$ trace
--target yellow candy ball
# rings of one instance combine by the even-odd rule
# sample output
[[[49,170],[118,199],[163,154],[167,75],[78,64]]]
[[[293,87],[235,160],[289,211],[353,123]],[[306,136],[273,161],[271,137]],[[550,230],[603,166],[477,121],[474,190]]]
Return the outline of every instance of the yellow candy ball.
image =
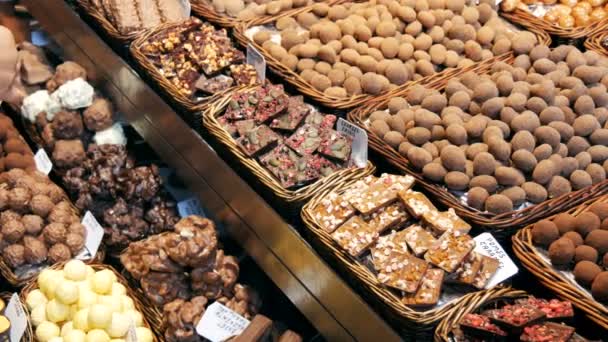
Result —
[[[60,332],[59,327],[55,324],[49,321],[45,321],[40,324],[36,329],[35,333],[36,337],[39,342],[48,342],[54,337],[58,337]]]
[[[122,298],[118,296],[98,296],[98,300],[99,304],[101,304],[105,305],[110,308],[111,312],[121,312],[123,311],[122,302]]]
[[[79,289],[77,284],[73,281],[65,280],[58,285],[55,290],[55,298],[64,304],[72,304],[77,302],[79,298]]]
[[[115,311],[112,315],[112,319],[107,331],[110,337],[117,338],[123,337],[126,335],[132,321],[124,314],[119,313]]]
[[[101,270],[103,271],[96,272],[93,276],[91,282],[92,288],[96,293],[101,294],[108,294],[112,291],[113,277],[114,276],[112,272],[108,270]]]
[[[60,322],[65,321],[68,317],[70,313],[70,308],[68,305],[61,303],[58,299],[53,299],[47,303],[46,308],[46,316],[49,321],[54,322]]]
[[[95,273],[96,273],[94,269],[91,266],[87,265],[86,268],[86,275],[87,279],[88,279],[92,278]]]
[[[140,342],[153,342],[153,335],[150,329],[143,327],[137,327],[136,330],[137,341]]]
[[[86,279],[87,275],[87,266],[83,261],[74,259],[66,263],[63,270],[64,276],[67,279],[75,281],[82,281]]]
[[[86,342],[109,342],[110,338],[107,333],[103,330],[99,329],[93,329],[87,333],[86,340]]]
[[[108,306],[101,304],[96,304],[91,306],[89,310],[88,319],[88,324],[91,329],[104,329],[110,324],[112,311]]]
[[[120,283],[115,282],[112,285],[111,295],[114,296],[120,295],[124,295],[127,293],[126,288],[125,286]]]
[[[43,322],[47,320],[46,315],[46,305],[39,305],[32,310],[30,311],[30,315],[32,324],[36,327],[42,323]]]
[[[74,329],[82,330],[82,331],[86,332],[89,330],[88,319],[89,308],[85,308],[78,311],[73,318],[73,325]]]
[[[133,299],[125,295],[123,295],[122,298],[122,303],[123,311],[135,310],[135,305]]]
[[[48,342],[64,342],[64,339],[61,337],[55,337],[51,338]]]
[[[81,342],[86,340],[86,334],[84,331],[80,330],[74,329],[64,336],[64,342]]]
[[[97,303],[98,301],[98,295],[89,289],[85,289],[87,290],[81,290],[79,294],[79,298],[77,304],[80,310],[81,309],[89,307]]]
[[[39,288],[45,295],[49,299],[53,299],[55,294],[55,288],[60,282],[64,280],[62,271],[55,270],[45,269],[40,275],[38,279]]]
[[[42,291],[38,289],[35,289],[30,292],[26,298],[26,304],[29,310],[33,310],[36,307],[42,304],[47,304],[48,300]]]
[[[69,322],[64,323],[62,327],[61,328],[61,333],[60,335],[65,338],[65,336],[69,333],[74,330],[72,321],[67,321]]]

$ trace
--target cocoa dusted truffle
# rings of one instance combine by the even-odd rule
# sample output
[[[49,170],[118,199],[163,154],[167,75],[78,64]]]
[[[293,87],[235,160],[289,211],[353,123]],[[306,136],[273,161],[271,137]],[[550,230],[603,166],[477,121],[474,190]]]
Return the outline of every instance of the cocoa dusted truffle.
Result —
[[[61,64],[56,67],[55,73],[51,79],[47,82],[46,86],[48,91],[51,92],[55,91],[58,87],[69,81],[77,78],[81,78],[86,80],[87,76],[86,70],[76,63],[74,62],[68,61]]]
[[[39,264],[47,260],[48,252],[44,242],[36,238],[29,236],[25,236],[23,240],[25,249],[24,254],[25,259],[28,264]]]
[[[574,231],[570,231],[568,232],[567,232],[561,237],[566,238],[567,238],[571,240],[574,244],[576,248],[577,247],[583,244],[583,239],[580,234]]]
[[[564,238],[560,238],[552,243],[549,247],[549,256],[553,265],[556,266],[566,265],[570,263],[574,258],[575,250],[574,243],[570,239]]]
[[[539,245],[546,246],[550,245],[551,243],[559,238],[559,232],[557,227],[552,221],[548,220],[541,220],[534,225],[532,229],[532,236],[534,243]]]
[[[597,262],[598,254],[597,250],[594,248],[590,246],[586,245],[580,245],[575,248],[575,255],[574,260],[576,264],[580,261],[586,260],[595,263]]]
[[[19,241],[24,235],[26,231],[23,223],[19,220],[11,220],[2,224],[1,232],[3,237],[7,242],[11,243],[15,243]]]
[[[39,216],[43,218],[47,217],[47,216],[54,207],[54,204],[48,196],[44,195],[36,195],[32,197],[30,202],[30,206],[32,213]]]
[[[601,273],[601,269],[598,265],[593,262],[584,260],[577,263],[573,271],[574,276],[577,281],[578,282],[585,286],[591,285],[593,281],[597,276],[597,275]]]
[[[608,203],[604,202],[596,202],[589,207],[589,211],[590,211],[597,215],[600,219],[600,221],[602,221],[607,218],[608,218]]]
[[[554,218],[553,221],[557,227],[559,231],[560,235],[562,235],[568,232],[573,231],[575,230],[576,226],[576,218],[570,214],[568,213],[561,213]]]
[[[62,243],[57,243],[50,248],[48,252],[48,257],[50,262],[52,263],[56,263],[69,260],[72,257],[69,247]]]
[[[81,116],[78,112],[67,111],[63,110],[56,114],[52,122],[53,134],[54,138],[59,139],[78,139],[83,132],[83,124]]]
[[[608,300],[608,271],[603,271],[595,277],[591,287],[593,297],[599,301],[604,301]]]
[[[24,258],[25,249],[23,245],[19,244],[13,244],[4,248],[2,252],[2,257],[3,255],[4,260],[10,267],[14,269],[24,264],[25,262],[25,256]]]
[[[77,140],[58,140],[55,144],[54,151],[53,149],[52,157],[58,167],[68,168],[76,166],[84,161],[86,156],[82,142],[83,141]]]
[[[52,245],[57,243],[64,242],[67,234],[67,230],[65,224],[61,223],[51,223],[45,226],[42,233],[46,242]]]
[[[31,194],[29,190],[25,188],[14,188],[9,191],[8,198],[8,203],[10,208],[16,211],[21,212],[27,210],[31,198]]]
[[[83,113],[83,117],[84,123],[89,130],[94,131],[100,131],[110,127],[113,123],[113,113],[112,104],[107,100],[103,98],[96,98],[93,102]]]
[[[599,229],[601,223],[598,216],[591,212],[585,212],[575,217],[575,228],[577,232],[581,234],[584,238],[589,233],[594,230]]]
[[[21,220],[25,228],[25,230],[28,234],[33,235],[35,236],[39,234],[43,227],[44,221],[40,216],[36,215],[24,215]]]
[[[85,237],[83,235],[79,234],[71,233],[67,233],[65,243],[69,249],[72,255],[76,255],[81,251],[83,250],[85,241]]]
[[[608,252],[608,231],[604,230],[599,230],[599,229],[591,232],[586,236],[585,240],[585,244],[592,247],[596,249],[599,255],[603,255]]]

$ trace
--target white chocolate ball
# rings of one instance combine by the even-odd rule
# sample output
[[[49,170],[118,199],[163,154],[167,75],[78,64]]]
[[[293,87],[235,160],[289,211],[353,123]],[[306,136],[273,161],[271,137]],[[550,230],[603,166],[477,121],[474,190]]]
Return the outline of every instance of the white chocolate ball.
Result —
[[[91,282],[92,288],[96,293],[101,294],[108,294],[112,291],[113,277],[112,279],[113,273],[108,270],[101,270],[103,271],[96,272],[93,276]]]
[[[60,335],[65,338],[66,335],[72,331],[76,329],[73,328],[73,322],[71,321],[67,321],[69,322],[64,323],[62,327],[61,328],[61,333]]]
[[[64,342],[81,342],[86,340],[86,334],[84,331],[80,330],[74,329],[64,336]]]
[[[110,337],[108,335],[104,330],[100,329],[93,329],[87,333],[86,340],[86,342],[108,342],[110,341]]]
[[[86,279],[87,275],[87,267],[85,263],[81,260],[73,259],[66,263],[63,270],[64,276],[67,279],[74,281],[82,281]]]
[[[76,329],[86,332],[89,330],[88,319],[89,308],[85,308],[78,311],[73,318],[73,328]]]
[[[39,305],[32,310],[30,311],[30,315],[31,321],[34,326],[35,327],[39,326],[42,322],[47,321],[46,314],[46,305]]]
[[[54,322],[60,322],[65,321],[68,317],[70,313],[70,308],[68,305],[61,303],[58,299],[53,299],[47,303],[46,308],[46,317],[49,321]]]
[[[136,330],[137,341],[140,342],[153,342],[153,335],[151,330],[147,328],[143,327],[137,327]]]
[[[91,306],[89,310],[88,317],[88,324],[91,329],[105,329],[110,324],[112,311],[108,306],[101,304],[96,304]]]
[[[39,342],[48,342],[54,337],[58,337],[60,332],[59,327],[54,323],[46,321],[40,324],[36,329],[35,333],[36,337]]]
[[[125,337],[129,328],[131,324],[131,320],[122,313],[114,312],[112,315],[112,319],[107,331],[110,337],[117,338]]]
[[[27,306],[30,311],[34,309],[36,307],[42,304],[47,304],[48,300],[44,294],[40,289],[34,289],[27,295],[26,302]]]
[[[65,280],[58,285],[55,290],[55,298],[64,304],[72,304],[77,302],[79,298],[79,290],[78,285],[74,282],[69,280]]]

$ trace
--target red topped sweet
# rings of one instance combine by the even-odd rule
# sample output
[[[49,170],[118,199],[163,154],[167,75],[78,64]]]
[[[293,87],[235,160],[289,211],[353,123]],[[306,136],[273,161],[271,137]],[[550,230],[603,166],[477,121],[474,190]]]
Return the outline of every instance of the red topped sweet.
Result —
[[[572,303],[568,301],[561,301],[554,299],[549,300],[532,297],[528,297],[517,301],[518,304],[527,305],[532,306],[544,312],[548,319],[559,318],[568,318],[574,316],[574,312],[572,307]]]

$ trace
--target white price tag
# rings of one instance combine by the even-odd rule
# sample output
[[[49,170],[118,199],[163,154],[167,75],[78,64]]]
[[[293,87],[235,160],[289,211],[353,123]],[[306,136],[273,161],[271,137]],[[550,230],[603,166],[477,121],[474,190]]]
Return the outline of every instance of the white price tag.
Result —
[[[337,130],[342,133],[352,137],[353,140],[352,145],[351,160],[359,167],[365,167],[367,163],[368,159],[368,137],[366,131],[359,127],[339,117],[337,124]]]
[[[177,208],[178,206],[178,211],[181,217],[186,217],[192,215],[196,215],[200,216],[205,217],[205,214],[200,203],[199,199],[195,197],[191,197],[177,203]]]
[[[135,324],[133,320],[132,319],[128,329],[125,340],[127,341],[125,342],[138,342],[137,337]]]
[[[265,80],[266,66],[266,62],[264,57],[252,44],[248,44],[247,49],[247,64],[253,65],[257,73],[258,79],[262,84]]]
[[[213,302],[206,310],[196,327],[197,334],[213,342],[219,342],[224,341],[243,332],[250,322],[239,314],[218,302]]]
[[[518,273],[518,268],[495,238],[491,234],[486,232],[481,234],[474,238],[476,245],[474,251],[484,255],[496,258],[499,262],[499,267],[493,277],[488,282],[485,288],[491,288]]]
[[[52,169],[53,165],[50,159],[45,150],[41,148],[41,149],[38,150],[34,156],[35,163],[38,171],[45,174],[46,175],[48,175]]]
[[[91,257],[95,256],[104,236],[104,230],[90,211],[87,211],[82,219],[82,223],[86,230],[87,234],[85,242],[85,247],[88,251],[90,253]]]
[[[8,303],[5,310],[4,314],[10,322],[11,325],[10,330],[10,341],[20,341],[20,340],[24,333],[27,325],[27,316],[24,311],[22,304],[19,299],[18,293],[14,293]]]

